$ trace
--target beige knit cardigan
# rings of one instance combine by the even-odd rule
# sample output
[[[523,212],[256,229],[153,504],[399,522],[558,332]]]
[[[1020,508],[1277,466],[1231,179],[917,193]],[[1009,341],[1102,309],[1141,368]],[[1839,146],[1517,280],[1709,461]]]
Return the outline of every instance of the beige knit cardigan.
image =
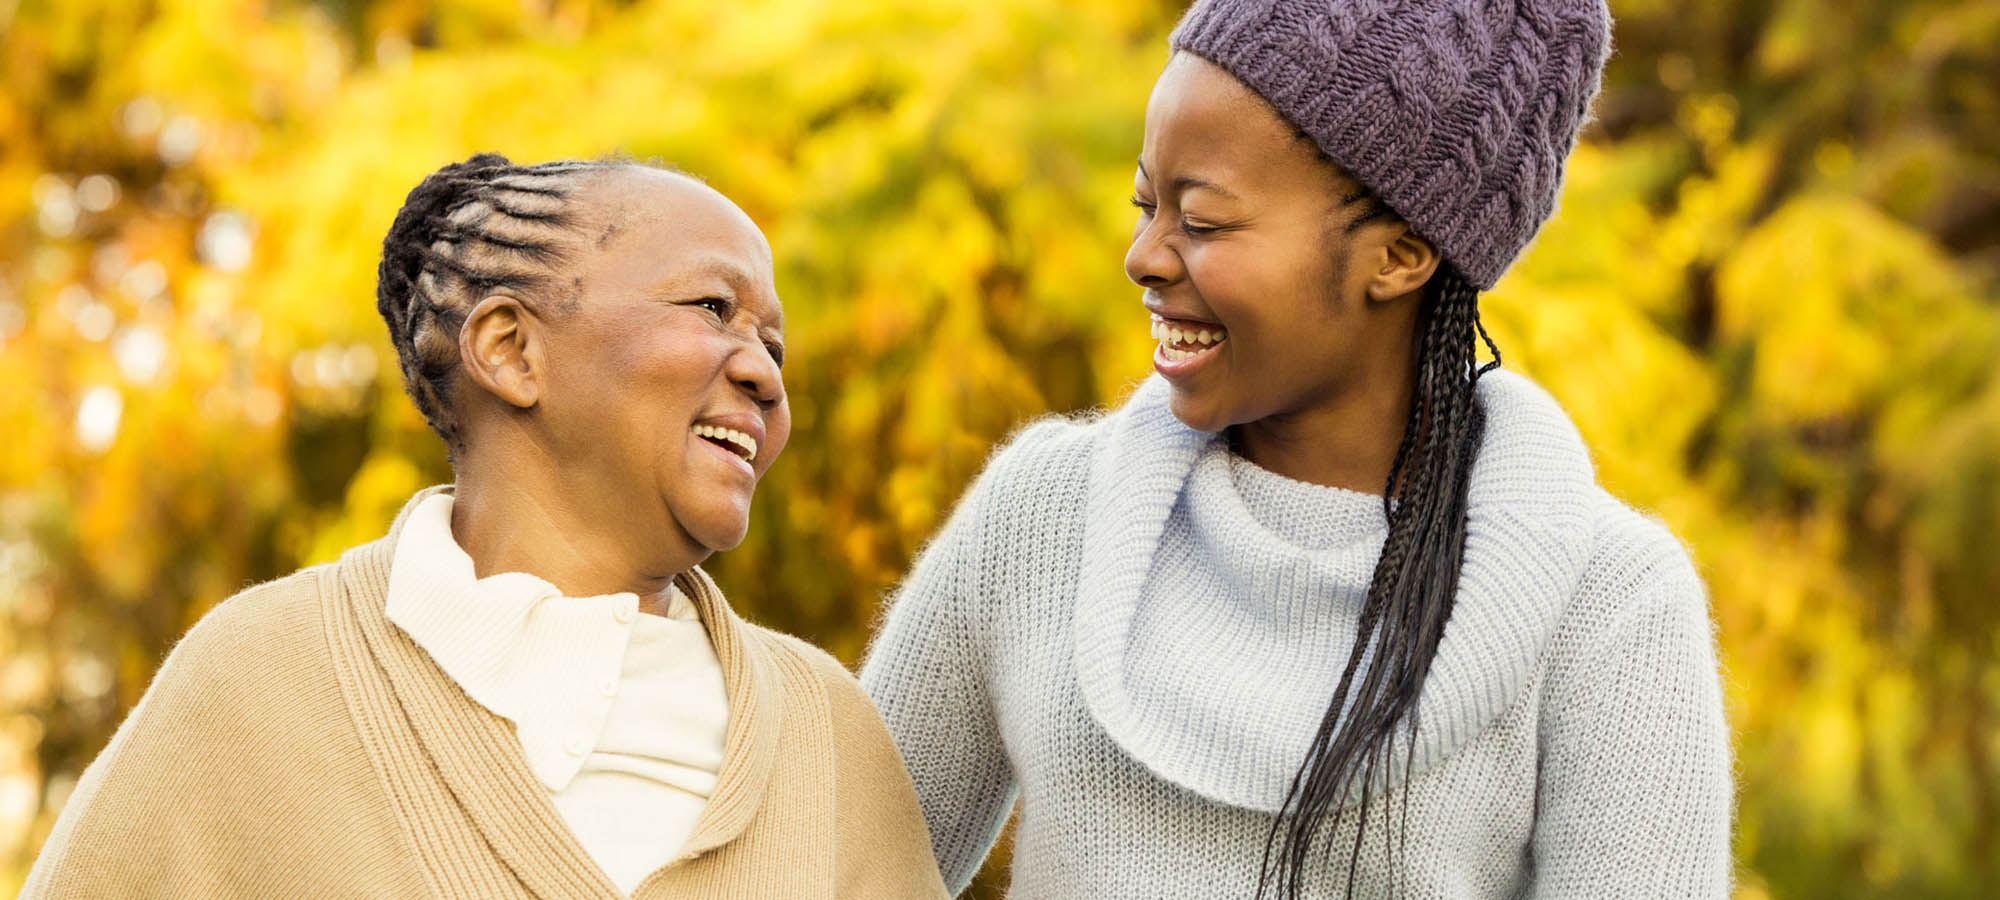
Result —
[[[339,560],[246,590],[213,609],[179,642],[140,702],[81,779],[35,864],[23,897],[378,898],[616,898],[622,895],[571,834],[526,761],[510,722],[477,704],[384,614],[390,562],[408,505],[386,537],[351,550]],[[735,615],[707,576],[695,568],[679,581],[706,626],[723,669],[731,709],[718,784],[682,855],[641,882],[633,898],[936,898],[945,895],[912,785],[880,718],[851,675],[835,659],[799,640],[746,623]]]

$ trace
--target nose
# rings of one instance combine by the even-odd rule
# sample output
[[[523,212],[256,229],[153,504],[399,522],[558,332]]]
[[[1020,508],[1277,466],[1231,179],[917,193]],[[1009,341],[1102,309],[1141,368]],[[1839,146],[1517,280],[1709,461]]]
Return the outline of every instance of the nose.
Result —
[[[1132,282],[1148,289],[1158,289],[1182,280],[1185,273],[1184,264],[1178,252],[1167,244],[1168,226],[1163,217],[1156,215],[1142,221],[1135,229],[1132,241],[1124,260],[1125,273]]]
[[[730,355],[725,364],[725,375],[730,381],[762,407],[769,407],[781,401],[784,396],[781,370],[762,341],[754,339],[740,345]]]

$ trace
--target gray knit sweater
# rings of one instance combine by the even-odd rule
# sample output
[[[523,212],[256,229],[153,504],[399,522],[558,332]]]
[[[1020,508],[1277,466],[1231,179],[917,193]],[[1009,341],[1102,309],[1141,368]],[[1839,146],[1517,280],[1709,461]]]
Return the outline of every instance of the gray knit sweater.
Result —
[[[1020,900],[1251,898],[1266,836],[1347,658],[1362,598],[1386,533],[1379,498],[1300,483],[1258,469],[1170,415],[1165,383],[1150,379],[1119,411],[1094,422],[1051,420],[1028,428],[995,457],[901,589],[861,673],[913,773],[944,877],[955,892],[970,881],[1019,797],[1011,896]],[[1458,602],[1421,695],[1413,769],[1381,779],[1355,880],[1360,897],[1725,897],[1730,883],[1731,761],[1703,588],[1681,544],[1662,526],[1629,510],[1598,487],[1582,439],[1555,402],[1530,380],[1498,370],[1480,381],[1488,427],[1471,479],[1465,558]],[[1407,842],[1391,872],[1384,847],[1386,811],[1407,800]],[[1315,896],[1337,896],[1347,877],[1346,852],[1335,852],[1319,875]],[[1329,836],[1344,851],[1354,840],[1349,830]]]

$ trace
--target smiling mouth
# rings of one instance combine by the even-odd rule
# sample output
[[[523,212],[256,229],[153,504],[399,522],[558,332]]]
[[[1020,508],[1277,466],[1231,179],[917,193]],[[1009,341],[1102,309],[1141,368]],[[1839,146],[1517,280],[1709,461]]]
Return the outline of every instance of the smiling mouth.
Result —
[[[1160,355],[1170,361],[1184,361],[1216,349],[1227,340],[1227,332],[1221,326],[1209,323],[1199,323],[1168,319],[1154,314],[1151,318],[1151,336],[1160,342]]]
[[[716,426],[698,424],[692,427],[692,432],[701,438],[725,449],[747,462],[754,462],[757,455],[758,445],[755,439],[740,431]]]

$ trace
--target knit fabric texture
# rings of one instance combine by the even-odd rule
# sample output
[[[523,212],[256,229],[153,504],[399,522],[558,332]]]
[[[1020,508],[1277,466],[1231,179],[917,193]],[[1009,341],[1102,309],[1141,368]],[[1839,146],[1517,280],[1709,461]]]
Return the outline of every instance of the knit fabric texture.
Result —
[[[947,885],[956,891],[970,881],[1019,798],[1010,895],[1048,900],[1253,897],[1267,837],[1352,646],[1358,609],[1386,533],[1380,498],[1295,482],[1256,468],[1171,416],[1165,382],[1152,378],[1115,414],[1090,422],[1055,420],[1030,427],[997,455],[900,589],[861,675],[911,768]],[[1466,552],[1457,604],[1419,699],[1415,744],[1399,743],[1378,779],[1355,875],[1359,897],[1726,897],[1730,883],[1731,759],[1704,590],[1683,547],[1665,528],[1627,508],[1599,488],[1580,437],[1552,398],[1523,376],[1493,371],[1479,382],[1488,425],[1470,481]],[[1341,896],[1359,811],[1351,805],[1310,885],[1309,897]],[[1407,837],[1391,862],[1387,841]]]
[[[1610,45],[1610,16],[1603,0],[1198,0],[1173,31],[1169,45],[1213,61],[1271,103],[1279,113],[1430,240],[1465,278],[1482,289],[1490,288],[1553,212],[1565,162],[1598,88]]]
[[[1126,626],[1106,629],[1104,647],[1123,658],[1101,698],[1110,714],[1128,716],[1133,740],[1146,743],[1150,755],[1177,772],[1176,780],[1222,800],[1274,811],[1281,805],[1302,753],[1321,721],[1347,658],[1329,649],[1352,647],[1361,606],[1388,532],[1380,497],[1297,482],[1261,469],[1229,450],[1225,441],[1211,441],[1199,451],[1184,489],[1175,501]],[[1273,691],[1268,688],[1274,671],[1301,685],[1324,685],[1324,690]]]
[[[252,588],[219,604],[182,639],[109,744],[82,776],[27,878],[25,898],[346,898],[457,897],[592,900],[680,898],[940,898],[943,894],[914,794],[889,735],[851,675],[835,659],[805,643],[739,620],[699,568],[677,579],[707,625],[729,694],[730,721],[716,790],[679,854],[628,893],[620,890],[573,835],[524,756],[512,724],[474,701],[384,611],[397,532],[425,493],[406,508],[387,537],[347,552],[340,560]]]

